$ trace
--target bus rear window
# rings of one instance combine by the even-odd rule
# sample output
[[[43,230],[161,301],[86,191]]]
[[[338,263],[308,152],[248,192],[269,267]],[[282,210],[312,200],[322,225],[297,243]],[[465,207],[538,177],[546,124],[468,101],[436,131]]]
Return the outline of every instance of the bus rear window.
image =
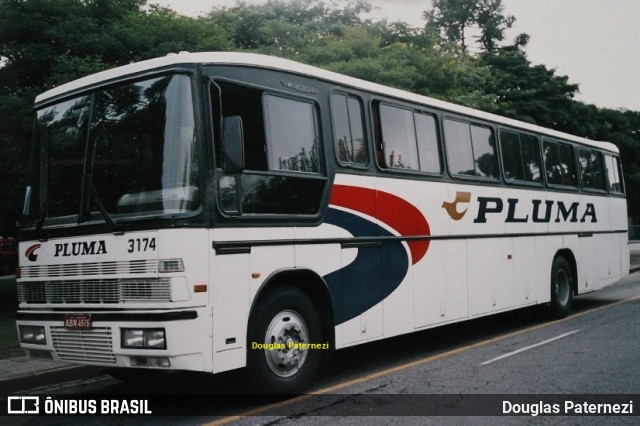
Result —
[[[605,154],[605,163],[607,174],[608,184],[608,188],[610,192],[620,194],[624,194],[624,189],[621,176],[622,176],[622,172],[619,158],[611,155]]]

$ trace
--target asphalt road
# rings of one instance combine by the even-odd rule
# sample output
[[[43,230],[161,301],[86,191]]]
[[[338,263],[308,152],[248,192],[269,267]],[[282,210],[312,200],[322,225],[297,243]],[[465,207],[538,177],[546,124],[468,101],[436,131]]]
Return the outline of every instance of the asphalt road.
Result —
[[[636,273],[612,286],[575,299],[573,314],[565,320],[549,321],[539,307],[501,314],[344,350],[333,355],[329,371],[315,382],[311,395],[276,402],[243,395],[228,397],[243,392],[247,378],[237,372],[214,377],[186,374],[174,374],[152,381],[144,376],[126,384],[108,376],[28,390],[25,394],[51,395],[72,394],[88,398],[94,395],[165,395],[165,408],[186,415],[175,417],[31,417],[11,417],[11,424],[142,424],[278,424],[442,424],[637,424],[640,405],[640,273]],[[614,415],[585,417],[531,416],[532,410],[552,409],[556,402],[563,411],[567,400],[574,404],[607,402],[632,403],[633,417]],[[529,412],[523,417],[500,416],[506,400]],[[477,414],[481,417],[462,417]]]

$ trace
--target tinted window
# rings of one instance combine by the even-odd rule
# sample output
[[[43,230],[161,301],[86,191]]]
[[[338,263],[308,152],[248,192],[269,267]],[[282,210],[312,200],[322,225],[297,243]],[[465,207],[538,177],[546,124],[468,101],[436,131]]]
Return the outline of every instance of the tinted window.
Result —
[[[505,179],[510,180],[524,180],[524,175],[521,158],[520,139],[517,133],[505,131],[500,131],[500,139],[504,173],[505,173]]]
[[[116,213],[136,215],[155,213],[181,213],[197,209],[199,202],[197,183],[198,169],[195,119],[190,79],[182,74],[137,82],[106,89],[96,94],[91,126],[96,146],[87,165],[93,172],[93,183],[102,203],[109,213]],[[97,200],[92,199],[91,212],[98,212]]]
[[[604,166],[601,153],[597,151],[584,149],[579,149],[579,164],[580,180],[583,188],[601,190],[606,190],[606,184],[604,174]]]
[[[442,169],[439,151],[436,120],[434,116],[421,112],[399,107],[381,104],[379,108],[379,118],[383,150],[378,152],[378,158],[380,165],[385,167],[417,170],[432,173],[441,173]]]
[[[344,164],[359,165],[366,165],[368,161],[367,147],[365,138],[362,107],[358,98],[335,93],[332,97],[332,107],[334,122],[334,127],[336,150],[339,161]]]
[[[268,94],[264,99],[265,117],[269,170],[283,170],[315,173],[319,172],[319,162],[314,108],[311,103],[274,96]]]
[[[609,155],[605,155],[605,162],[607,174],[608,184],[609,191],[616,193],[624,193],[621,176],[622,176],[619,158]]]
[[[80,204],[81,186],[91,103],[91,96],[69,100],[37,111],[36,128],[36,142],[39,146],[39,154],[41,154],[41,172],[40,179],[41,189],[40,200],[42,205],[47,201],[49,217],[77,216]]]
[[[444,126],[445,132],[445,140],[451,172],[455,174],[476,176],[494,178],[498,178],[498,173],[497,160],[495,148],[495,141],[492,130],[490,128],[459,121],[451,120],[445,120]]]
[[[572,146],[570,144],[546,140],[544,143],[544,161],[547,180],[548,184],[556,185],[577,186],[576,170],[575,159]]]
[[[448,160],[451,173],[455,174],[470,175],[475,175],[475,169],[473,153],[471,147],[471,136],[469,124],[458,121],[445,120],[444,125],[445,142],[448,156]]]
[[[41,162],[39,198],[48,204],[46,225],[83,222],[93,220],[118,220],[134,216],[187,213],[199,208],[198,161],[191,79],[185,75],[165,75],[160,77],[110,85],[96,90],[92,95],[62,102],[37,111],[36,135]]]
[[[415,113],[414,115],[418,147],[420,170],[426,172],[437,173],[441,173],[442,169],[439,152],[437,133],[437,124],[434,116],[422,113]]]
[[[383,104],[380,107],[380,119],[384,152],[384,159],[386,167],[419,170],[418,161],[416,137],[412,111]]]
[[[541,182],[540,165],[540,153],[538,143],[538,139],[534,136],[511,131],[501,130],[500,135],[501,149],[505,179],[512,181],[535,182]]]
[[[521,146],[522,150],[522,159],[524,170],[524,179],[531,182],[542,182],[541,161],[541,156],[540,152],[539,141],[537,137],[530,135],[520,135]]]
[[[235,175],[224,175],[218,171],[218,199],[221,210],[230,215],[313,215],[318,213],[326,184],[326,178],[320,175],[321,165],[319,154],[320,150],[319,125],[316,107],[311,101],[278,96],[261,89],[222,81],[211,87],[213,119],[214,126],[221,121],[219,117],[239,116],[242,120],[245,158],[245,170]],[[219,162],[222,158],[221,144],[216,144],[216,155]]]

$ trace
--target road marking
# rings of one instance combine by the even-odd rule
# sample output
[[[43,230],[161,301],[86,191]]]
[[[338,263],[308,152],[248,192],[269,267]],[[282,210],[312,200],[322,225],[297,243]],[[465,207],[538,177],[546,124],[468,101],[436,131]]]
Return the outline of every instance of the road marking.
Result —
[[[487,365],[499,360],[515,355],[540,346],[545,345],[552,342],[566,337],[572,335],[581,331],[582,330],[574,330],[546,340],[511,352],[502,355],[491,359],[480,364],[483,365]]]
[[[266,405],[242,412],[236,415],[229,416],[210,422],[205,423],[201,426],[222,426],[242,419],[247,417],[256,416],[273,409],[306,400],[314,395],[328,394],[351,386],[363,383],[398,372],[433,362],[474,349],[478,348],[527,333],[558,324],[609,308],[626,303],[640,300],[640,295],[633,297],[571,315],[563,319],[547,322],[500,336],[465,346],[417,360],[412,362],[387,369],[359,378],[351,380],[332,386],[295,397],[289,400]]]

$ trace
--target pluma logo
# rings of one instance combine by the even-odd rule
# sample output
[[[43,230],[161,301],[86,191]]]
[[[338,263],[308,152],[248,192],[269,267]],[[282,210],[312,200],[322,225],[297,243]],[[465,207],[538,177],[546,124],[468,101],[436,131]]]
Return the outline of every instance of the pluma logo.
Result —
[[[41,244],[35,244],[31,246],[25,251],[25,256],[27,257],[29,261],[33,262],[37,260],[38,255],[36,252],[41,246]]]

